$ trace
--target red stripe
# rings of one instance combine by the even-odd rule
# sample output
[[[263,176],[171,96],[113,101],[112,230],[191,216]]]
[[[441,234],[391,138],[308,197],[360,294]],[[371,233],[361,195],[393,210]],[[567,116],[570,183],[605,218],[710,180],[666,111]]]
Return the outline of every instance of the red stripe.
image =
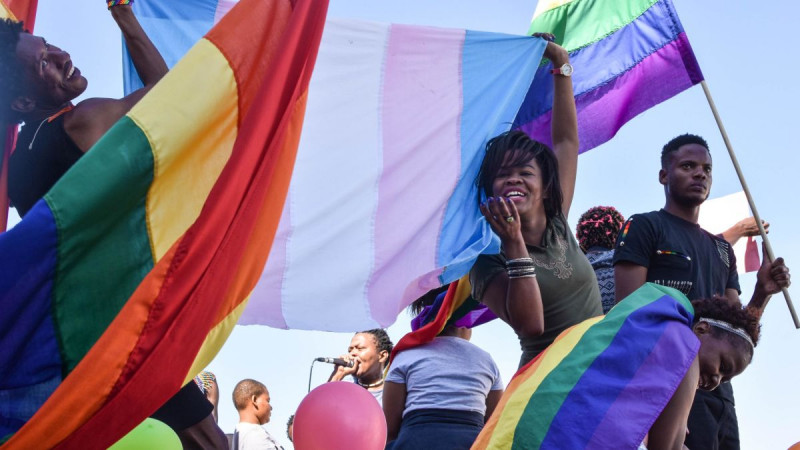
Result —
[[[3,2],[12,12],[17,19],[23,21],[27,31],[32,33],[34,28],[38,0],[4,0]]]
[[[5,231],[7,227],[8,213],[10,205],[10,201],[8,197],[8,164],[9,158],[15,146],[17,135],[17,125],[8,125],[6,132],[6,136],[3,147],[0,151],[2,151],[2,160],[0,163],[0,232]]]
[[[452,313],[452,307],[458,286],[459,279],[450,284],[444,299],[435,319],[422,327],[403,336],[394,347],[390,357],[389,366],[396,355],[403,351],[432,341],[443,329]]]
[[[246,14],[256,17],[268,17],[266,21],[250,21],[244,29],[237,14],[232,14],[237,8],[226,14],[214,28],[207,33],[206,38],[217,46],[228,60],[237,82],[240,117],[240,123],[247,114],[259,89],[259,85],[272,68],[273,60],[287,57],[280,33],[272,33],[271,27],[287,24],[293,13],[293,1],[263,1],[259,3],[251,2],[244,13],[240,7],[238,14]],[[271,94],[281,93],[285,96],[292,93],[279,89]],[[322,7],[327,8],[326,1]],[[254,59],[254,54],[260,56]]]

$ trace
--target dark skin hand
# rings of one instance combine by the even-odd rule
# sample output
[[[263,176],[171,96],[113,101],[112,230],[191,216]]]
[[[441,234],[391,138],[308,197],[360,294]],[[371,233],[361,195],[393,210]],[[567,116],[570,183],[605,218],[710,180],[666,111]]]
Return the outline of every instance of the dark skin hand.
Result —
[[[780,257],[771,262],[768,257],[765,244],[762,243],[762,264],[757,273],[757,283],[752,297],[748,306],[756,308],[762,314],[772,295],[778,293],[784,288],[788,288],[791,283],[791,277],[789,269],[785,264],[784,258]]]
[[[110,12],[122,32],[133,63],[145,86],[122,99],[94,98],[87,99],[76,105],[74,109],[65,115],[64,124],[67,133],[81,150],[87,151],[161,79],[168,71],[167,66],[160,54],[147,36],[134,15],[130,5],[111,7]]]
[[[509,279],[505,272],[500,272],[488,286],[484,295],[484,302],[503,320],[510,324],[517,334],[521,336],[540,336],[544,330],[543,308],[538,283],[535,278],[519,278]],[[525,243],[522,237],[520,216],[514,203],[502,197],[492,197],[480,206],[480,210],[496,234],[500,237],[505,255],[507,259],[513,259],[529,257]]]

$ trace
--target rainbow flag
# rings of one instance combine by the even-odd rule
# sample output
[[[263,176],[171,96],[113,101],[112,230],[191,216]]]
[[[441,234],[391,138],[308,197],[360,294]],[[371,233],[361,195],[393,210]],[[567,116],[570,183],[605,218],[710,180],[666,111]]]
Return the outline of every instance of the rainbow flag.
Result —
[[[317,64],[311,81],[308,107],[294,174],[267,266],[239,323],[288,328],[349,331],[390,325],[405,306],[427,291],[462,277],[481,252],[498,252],[499,246],[478,210],[475,179],[488,138],[509,129],[540,62],[545,43],[540,39],[474,31],[332,19],[326,23]],[[183,28],[209,26],[218,17],[222,3],[215,0],[197,0],[190,2],[139,2],[143,25],[162,53],[181,52],[175,32],[190,37],[199,32]],[[175,19],[182,25],[170,26]]]
[[[8,161],[15,145],[18,127],[16,123],[11,125],[0,123],[0,129],[6,128],[5,138],[0,143],[0,232],[5,231],[7,227],[9,203],[7,187],[8,167]],[[10,19],[24,22],[24,29],[29,32],[33,32],[38,0],[0,0],[0,19]]]
[[[701,346],[691,329],[694,312],[690,301],[677,290],[648,283],[614,307],[607,315],[589,319],[564,331],[548,348],[518,372],[509,384],[498,406],[474,444],[472,449],[576,449],[581,448],[604,449],[636,449],[639,445],[685,375]]]
[[[702,81],[703,76],[671,0],[632,0],[610,1],[578,0],[539,0],[529,32],[550,32],[556,34],[556,40],[570,52],[571,63],[575,69],[573,81],[577,109],[581,152],[589,150],[611,139],[624,124],[642,112]],[[540,67],[529,92],[514,122],[514,126],[523,130],[539,141],[550,144],[551,109],[553,92],[552,86],[546,81],[553,64],[548,62]]]
[[[16,227],[0,235],[0,349],[0,389],[7,392],[68,374],[35,415],[5,445],[9,448],[106,448],[149,415],[210,362],[237,321],[265,263],[279,221],[300,137],[310,80],[328,4],[317,0],[243,0],[68,172]]]

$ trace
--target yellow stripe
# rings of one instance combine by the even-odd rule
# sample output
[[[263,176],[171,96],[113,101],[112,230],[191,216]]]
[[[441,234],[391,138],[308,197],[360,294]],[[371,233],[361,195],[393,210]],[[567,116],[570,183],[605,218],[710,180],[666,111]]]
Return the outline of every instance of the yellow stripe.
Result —
[[[154,156],[154,180],[148,193],[146,207],[148,227],[154,260],[158,261],[195,220],[230,156],[237,133],[238,115],[238,93],[233,71],[224,57],[212,43],[203,38],[128,114],[147,135]],[[199,93],[198,86],[214,86]]]
[[[1,1],[0,2],[0,19],[7,19],[5,18],[11,19],[15,21],[19,21],[8,6],[7,6],[5,2]]]
[[[561,6],[568,3],[572,2],[574,0],[539,0],[535,11],[533,16],[532,21],[542,14],[550,10]]]
[[[516,427],[533,393],[537,389],[544,378],[555,368],[560,364],[564,356],[571,352],[589,327],[603,319],[603,315],[576,324],[569,333],[553,343],[547,350],[547,354],[543,355],[537,369],[526,378],[522,376],[518,377],[511,382],[504,396],[510,396],[499,417],[487,448],[511,448]]]
[[[206,368],[217,354],[229,336],[246,306],[250,298],[249,296],[209,332],[188,372],[183,384],[187,383]]]
[[[465,275],[460,279],[458,280],[458,284],[456,290],[454,301],[454,306],[451,312],[451,316],[456,309],[462,305],[471,294],[471,285],[469,279],[469,275]]]

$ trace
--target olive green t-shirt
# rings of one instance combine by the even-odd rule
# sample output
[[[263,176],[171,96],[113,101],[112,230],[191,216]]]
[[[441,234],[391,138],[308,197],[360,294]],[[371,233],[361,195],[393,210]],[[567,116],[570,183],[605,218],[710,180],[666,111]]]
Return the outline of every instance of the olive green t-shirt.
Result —
[[[544,235],[542,246],[527,245],[528,252],[534,263],[538,282],[542,298],[544,318],[544,334],[531,338],[519,338],[523,352],[519,366],[524,365],[552,343],[559,334],[566,329],[589,318],[602,315],[602,303],[598,285],[594,271],[575,239],[569,232],[564,232],[566,225],[558,219],[549,221]],[[505,270],[506,256],[502,253],[493,255],[480,255],[470,273],[473,297],[481,303],[487,286],[494,276]]]

